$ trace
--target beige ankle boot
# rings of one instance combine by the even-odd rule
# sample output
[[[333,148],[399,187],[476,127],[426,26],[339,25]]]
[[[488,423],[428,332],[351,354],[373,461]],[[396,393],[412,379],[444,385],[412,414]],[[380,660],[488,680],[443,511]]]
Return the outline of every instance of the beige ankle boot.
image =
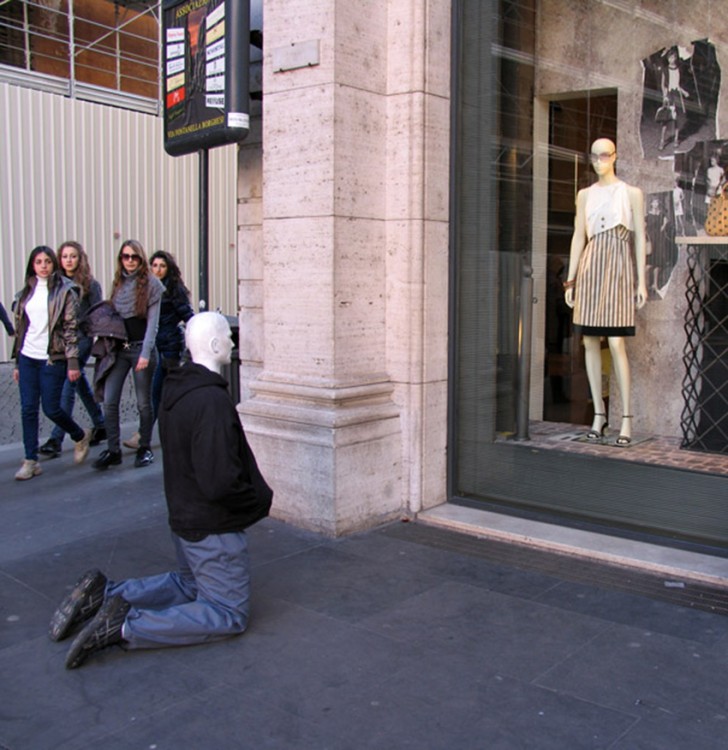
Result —
[[[80,464],[85,460],[88,454],[91,438],[93,433],[93,429],[85,429],[83,438],[74,444],[74,464]]]
[[[129,439],[122,441],[124,446],[133,450],[137,450],[139,448],[140,434],[139,432],[135,432]]]
[[[42,474],[42,469],[37,460],[29,460],[25,459],[20,468],[15,475],[15,480],[27,480],[32,478],[35,476]]]

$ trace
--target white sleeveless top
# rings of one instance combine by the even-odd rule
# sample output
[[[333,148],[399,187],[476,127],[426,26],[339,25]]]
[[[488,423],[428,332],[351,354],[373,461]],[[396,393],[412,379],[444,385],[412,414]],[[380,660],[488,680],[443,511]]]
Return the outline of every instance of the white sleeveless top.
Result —
[[[586,224],[587,236],[590,240],[594,235],[620,225],[625,226],[629,231],[634,231],[634,224],[627,184],[620,180],[610,185],[603,186],[595,183],[587,189],[586,212]]]

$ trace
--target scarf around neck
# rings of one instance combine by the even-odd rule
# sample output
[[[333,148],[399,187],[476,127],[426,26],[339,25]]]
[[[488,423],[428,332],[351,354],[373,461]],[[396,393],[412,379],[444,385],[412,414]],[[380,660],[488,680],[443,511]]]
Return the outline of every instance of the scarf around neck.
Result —
[[[113,302],[114,306],[122,318],[136,317],[136,292],[139,275],[139,269],[129,273],[122,270],[122,283],[116,291],[113,297]],[[151,274],[148,274],[147,297],[147,308],[159,301],[164,288],[159,280]]]

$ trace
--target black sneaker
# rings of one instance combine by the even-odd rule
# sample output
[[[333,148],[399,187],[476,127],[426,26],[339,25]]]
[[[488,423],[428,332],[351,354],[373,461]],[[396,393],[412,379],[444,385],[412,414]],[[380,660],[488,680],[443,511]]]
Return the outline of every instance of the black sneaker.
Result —
[[[49,438],[44,444],[40,446],[39,451],[42,454],[50,458],[55,458],[59,456],[61,452],[61,443],[57,440],[53,438]]]
[[[105,427],[94,427],[92,433],[90,444],[92,446],[100,445],[99,444],[107,439],[107,433]]]
[[[68,652],[65,662],[66,669],[73,669],[79,667],[89,655],[109,646],[122,643],[122,627],[130,608],[130,604],[119,594],[106,600],[93,619],[87,623],[73,642]]]
[[[122,462],[122,455],[120,451],[116,452],[108,450],[104,450],[93,464],[93,468],[100,470],[104,470],[113,465],[120,465]]]
[[[136,453],[136,456],[134,464],[136,468],[145,467],[149,465],[154,462],[154,457],[151,449],[143,447],[139,447]]]
[[[64,599],[56,610],[51,619],[49,630],[49,635],[52,641],[59,641],[65,638],[75,626],[93,617],[102,605],[107,581],[107,577],[96,568],[87,572],[78,580],[73,589]]]

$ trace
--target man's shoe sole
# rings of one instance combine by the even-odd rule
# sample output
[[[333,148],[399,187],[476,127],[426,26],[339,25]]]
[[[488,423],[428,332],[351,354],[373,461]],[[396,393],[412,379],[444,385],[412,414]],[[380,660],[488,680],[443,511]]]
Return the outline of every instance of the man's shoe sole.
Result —
[[[107,579],[99,570],[95,569],[87,572],[78,580],[70,594],[63,600],[54,613],[51,619],[49,630],[50,639],[54,641],[64,640],[76,624],[83,622],[94,616],[103,602]]]

